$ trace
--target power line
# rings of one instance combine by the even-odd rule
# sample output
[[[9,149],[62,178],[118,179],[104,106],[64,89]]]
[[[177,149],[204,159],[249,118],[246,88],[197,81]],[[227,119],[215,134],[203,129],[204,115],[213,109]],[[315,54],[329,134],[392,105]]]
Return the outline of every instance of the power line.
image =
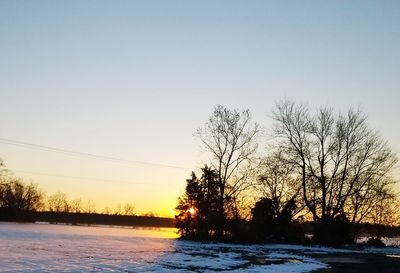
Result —
[[[39,175],[46,176],[56,177],[72,179],[83,180],[87,180],[98,181],[107,182],[122,183],[126,183],[138,185],[140,184],[147,185],[156,185],[158,184],[139,182],[133,183],[128,181],[114,180],[97,178],[93,177],[89,177],[71,176],[59,174],[53,174],[38,172],[27,171],[23,170],[14,169],[10,172],[15,172],[22,173]]]
[[[116,157],[106,156],[89,153],[58,148],[37,144],[4,138],[0,138],[0,143],[19,147],[37,150],[56,153],[72,156],[85,157],[85,158],[101,160],[109,161],[119,163],[131,164],[136,165],[141,165],[166,168],[182,169],[189,170],[190,168],[185,167],[181,166],[150,162],[135,160],[124,159]]]

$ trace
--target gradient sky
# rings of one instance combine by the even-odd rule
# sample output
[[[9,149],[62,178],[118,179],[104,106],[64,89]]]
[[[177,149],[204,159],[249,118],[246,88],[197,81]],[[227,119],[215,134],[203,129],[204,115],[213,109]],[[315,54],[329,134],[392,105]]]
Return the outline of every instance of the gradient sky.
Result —
[[[369,117],[370,125],[379,130],[396,152],[400,153],[400,1],[117,1],[4,1],[0,1],[0,137],[77,151],[121,158],[181,166],[188,169],[178,169],[110,162],[41,151],[0,144],[0,156],[16,175],[36,182],[49,194],[59,191],[65,192],[71,198],[92,199],[100,211],[107,206],[113,208],[118,203],[133,202],[138,212],[152,211],[160,215],[169,215],[169,210],[174,207],[191,169],[196,169],[205,161],[193,132],[206,121],[215,104],[251,109],[255,120],[268,129],[271,125],[270,113],[275,101],[288,98],[314,106],[329,105],[339,110],[361,106]],[[43,174],[53,174],[77,177],[88,177],[92,179],[51,176]]]

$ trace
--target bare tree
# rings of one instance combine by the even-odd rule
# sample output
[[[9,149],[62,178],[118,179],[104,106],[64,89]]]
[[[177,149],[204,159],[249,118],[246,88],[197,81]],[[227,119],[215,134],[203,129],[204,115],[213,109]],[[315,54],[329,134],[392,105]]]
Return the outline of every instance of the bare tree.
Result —
[[[376,183],[388,174],[396,163],[397,159],[384,140],[382,140],[378,133],[369,127],[365,116],[359,111],[350,110],[345,114],[334,115],[331,108],[320,108],[314,116],[310,114],[307,107],[287,101],[277,105],[276,109],[273,114],[276,122],[275,133],[279,140],[278,144],[283,150],[286,161],[291,163],[296,169],[302,183],[302,193],[305,204],[312,214],[315,221],[325,227],[329,226],[332,219],[345,213],[352,196],[359,194],[371,183]]]
[[[2,184],[3,185],[10,183],[10,172],[6,167],[3,160],[0,157],[0,188]]]
[[[122,215],[122,210],[121,205],[119,202],[116,206],[115,210],[114,211],[114,215]]]
[[[48,210],[52,212],[69,212],[70,210],[70,205],[67,199],[66,193],[58,192],[54,194],[49,196],[47,200],[48,206]]]
[[[2,159],[0,157],[0,185],[5,184],[6,175],[6,171],[4,163]]]
[[[86,206],[84,210],[85,213],[87,213],[91,214],[96,212],[96,207],[94,202],[90,200],[88,200],[86,204]]]
[[[27,184],[23,183],[20,179],[12,178],[7,181],[7,183],[0,186],[0,207],[4,209],[6,213],[12,213],[11,217],[16,217],[13,219],[24,220],[19,218],[24,216],[27,213],[41,209],[43,205],[42,201],[43,197],[43,194],[34,183]]]
[[[400,207],[400,203],[397,194],[394,193],[393,188],[389,186],[394,182],[392,180],[388,179],[376,186],[365,198],[367,201],[355,203],[362,205],[357,207],[360,212],[357,221],[365,220],[370,223],[375,225],[374,226],[375,233],[369,234],[372,235],[374,240],[381,239],[381,237],[385,235],[385,228],[382,226],[395,226],[399,224],[399,216],[398,212]],[[353,198],[352,200],[358,201],[357,198]]]
[[[150,211],[147,212],[143,214],[142,215],[142,216],[151,217],[156,217],[158,216],[154,213]]]
[[[83,203],[81,198],[79,198],[72,200],[70,203],[70,211],[74,213],[81,213],[83,209]]]
[[[293,176],[294,168],[292,164],[287,163],[284,159],[281,151],[277,151],[266,157],[261,160],[258,169],[258,182],[255,186],[257,192],[261,194],[261,197],[270,199],[273,203],[273,208],[275,211],[275,215],[280,215],[290,202],[296,205],[296,209],[292,212],[297,215],[303,208],[301,198],[298,196],[301,191],[301,183],[299,179]]]
[[[259,132],[259,127],[257,123],[253,123],[249,110],[242,111],[234,110],[230,110],[218,104],[214,109],[213,113],[205,125],[197,130],[197,135],[202,142],[205,149],[211,154],[212,158],[211,167],[217,171],[219,185],[219,208],[221,215],[221,223],[218,232],[220,237],[222,236],[223,220],[226,217],[225,212],[226,206],[234,200],[238,195],[242,191],[246,188],[246,183],[247,173],[242,171],[241,167],[251,162],[257,148],[256,138]]]
[[[346,212],[347,212],[352,223],[358,224],[365,221],[372,222],[376,222],[375,218],[376,214],[381,214],[381,209],[378,209],[384,200],[388,200],[395,201],[396,196],[393,192],[394,180],[390,177],[380,177],[376,179],[369,179],[362,188],[350,196],[350,200],[346,208]]]
[[[102,214],[109,215],[111,214],[111,209],[109,207],[105,207],[102,213]]]
[[[371,212],[367,217],[371,223],[378,225],[386,225],[388,226],[395,225],[397,221],[399,207],[397,196],[392,189],[388,188],[382,188],[376,193],[378,196],[378,198],[375,198],[375,202],[372,208]]]
[[[125,203],[124,208],[124,215],[128,215],[130,216],[135,215],[135,208],[133,204],[129,203]]]

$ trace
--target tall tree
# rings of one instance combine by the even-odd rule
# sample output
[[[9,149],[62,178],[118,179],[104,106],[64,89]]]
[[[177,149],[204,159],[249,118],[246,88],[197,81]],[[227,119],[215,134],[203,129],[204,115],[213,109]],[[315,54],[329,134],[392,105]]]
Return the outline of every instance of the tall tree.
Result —
[[[307,107],[286,101],[278,104],[273,114],[275,121],[275,133],[279,140],[277,144],[282,148],[287,162],[291,162],[296,169],[302,184],[302,193],[305,204],[311,213],[316,224],[316,238],[322,240],[332,238],[329,233],[335,218],[344,219],[351,197],[363,191],[372,180],[376,182],[387,177],[397,160],[394,154],[377,132],[369,127],[365,116],[359,111],[350,110],[345,114],[334,115],[333,110],[329,108],[321,108],[312,116]]]
[[[226,215],[226,207],[235,200],[239,193],[246,188],[246,173],[241,170],[242,167],[250,162],[257,148],[256,138],[259,132],[259,127],[257,123],[252,122],[250,111],[248,110],[241,111],[228,109],[221,105],[217,105],[209,119],[204,126],[197,130],[197,135],[203,143],[203,147],[212,155],[211,166],[217,171],[219,192],[218,203],[218,209],[220,212],[218,232],[218,237],[222,238]]]

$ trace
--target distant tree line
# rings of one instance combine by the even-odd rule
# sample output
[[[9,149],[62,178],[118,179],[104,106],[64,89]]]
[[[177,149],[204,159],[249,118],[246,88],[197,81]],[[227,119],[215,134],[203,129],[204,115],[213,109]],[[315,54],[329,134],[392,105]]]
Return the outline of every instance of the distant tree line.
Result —
[[[96,209],[95,203],[89,199],[87,202],[83,202],[81,198],[69,200],[66,194],[61,192],[58,192],[51,195],[46,198],[46,203],[45,210],[52,212],[57,212],[80,213],[88,213],[86,214],[95,213],[99,213]],[[107,207],[100,214],[115,215],[120,215],[131,216],[136,215],[135,208],[132,203],[126,203],[123,206],[118,203],[114,210]]]
[[[114,214],[94,213],[88,213],[80,212],[82,213],[64,212],[37,211],[33,213],[32,217],[35,221],[46,222],[53,224],[62,223],[68,223],[74,225],[111,225],[124,226],[147,227],[165,227],[170,228],[174,227],[174,223],[173,219],[165,217],[161,217],[138,215],[118,215]]]
[[[46,196],[42,190],[34,183],[26,183],[21,179],[16,177],[5,167],[4,163],[0,158],[0,220],[7,221],[36,221],[44,218],[49,219],[56,219],[52,222],[62,222],[62,219],[77,219],[82,222],[83,217],[76,217],[72,214],[81,214],[87,217],[91,214],[115,216],[137,216],[133,203],[118,204],[113,210],[107,207],[101,212],[97,212],[95,204],[90,200],[84,202],[81,198],[69,200],[65,193],[59,192]],[[125,223],[131,221],[124,218],[116,218],[117,222]],[[156,217],[153,213],[149,212],[143,216],[150,217]],[[101,222],[108,221],[100,217],[95,219],[102,219]],[[46,214],[41,212],[49,212]]]
[[[359,110],[350,109],[345,113],[337,113],[331,108],[319,108],[314,111],[303,105],[288,100],[277,104],[272,114],[274,124],[268,133],[270,137],[264,148],[265,154],[260,156],[259,141],[262,131],[257,123],[253,122],[249,111],[230,110],[220,105],[216,106],[208,121],[196,133],[210,158],[209,163],[202,168],[199,176],[193,172],[187,181],[185,194],[178,199],[176,225],[182,237],[191,239],[266,242],[302,242],[311,241],[318,244],[333,245],[353,243],[359,234],[363,223],[370,223],[376,226],[399,224],[398,217],[399,202],[394,187],[395,181],[390,174],[397,162],[397,157],[375,129],[370,128],[365,115]],[[312,235],[305,236],[304,223],[312,222]],[[383,235],[378,232],[374,236],[378,238]]]

